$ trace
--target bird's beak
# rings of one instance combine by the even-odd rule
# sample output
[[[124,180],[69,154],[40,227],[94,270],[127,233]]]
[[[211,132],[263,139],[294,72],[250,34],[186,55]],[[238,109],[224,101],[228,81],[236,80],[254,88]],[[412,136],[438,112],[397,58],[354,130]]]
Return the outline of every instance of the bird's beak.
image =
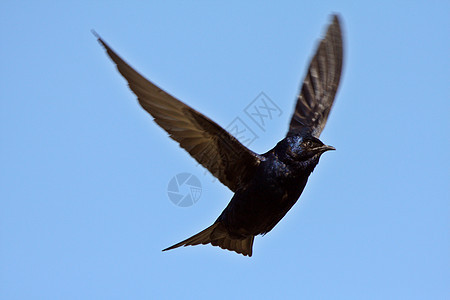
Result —
[[[333,146],[325,145],[322,146],[315,149],[315,150],[322,153],[328,151],[332,150],[336,150]]]

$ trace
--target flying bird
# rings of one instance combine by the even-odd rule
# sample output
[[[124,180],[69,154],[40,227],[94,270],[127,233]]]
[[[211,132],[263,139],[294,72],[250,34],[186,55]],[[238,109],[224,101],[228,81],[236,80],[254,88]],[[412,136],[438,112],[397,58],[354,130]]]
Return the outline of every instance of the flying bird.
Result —
[[[299,93],[287,134],[274,148],[263,154],[257,154],[243,145],[233,136],[212,120],[169,94],[139,74],[120,57],[94,32],[99,42],[104,48],[138,99],[139,103],[169,135],[199,163],[208,170],[235,194],[216,221],[209,227],[187,239],[163,250],[169,250],[182,246],[209,244],[252,257],[252,249],[255,236],[265,234],[272,230],[298,200],[311,174],[323,153],[336,148],[324,144],[319,139],[333,104],[340,80],[343,57],[342,35],[338,15],[333,15],[325,36],[321,40],[311,61]]]

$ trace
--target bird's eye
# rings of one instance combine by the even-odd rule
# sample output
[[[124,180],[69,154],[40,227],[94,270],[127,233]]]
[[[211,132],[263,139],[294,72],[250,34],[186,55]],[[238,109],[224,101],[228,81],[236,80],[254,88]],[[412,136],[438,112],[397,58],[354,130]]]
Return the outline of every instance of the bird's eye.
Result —
[[[307,140],[307,142],[306,140],[304,145],[309,148],[312,147],[313,144],[311,140]]]

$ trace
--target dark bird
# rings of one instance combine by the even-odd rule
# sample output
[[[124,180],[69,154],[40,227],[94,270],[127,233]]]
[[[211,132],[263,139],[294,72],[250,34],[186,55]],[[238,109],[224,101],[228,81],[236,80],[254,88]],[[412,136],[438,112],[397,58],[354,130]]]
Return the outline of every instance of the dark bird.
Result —
[[[138,73],[123,60],[94,32],[100,43],[106,50],[108,55],[116,65],[118,70],[127,81],[130,88],[136,95],[140,104],[169,135],[196,160],[235,193],[230,202],[213,224],[199,233],[164,250],[168,250],[183,246],[205,244],[210,244],[251,257],[254,236],[265,234],[272,230],[298,200],[311,174],[323,153],[336,148],[324,144],[318,139],[325,125],[337,91],[340,79],[343,59],[342,35],[338,17],[334,15],[325,36],[320,42],[308,70],[301,88],[287,134],[274,148],[263,154],[257,154],[247,148],[215,122],[164,91]]]

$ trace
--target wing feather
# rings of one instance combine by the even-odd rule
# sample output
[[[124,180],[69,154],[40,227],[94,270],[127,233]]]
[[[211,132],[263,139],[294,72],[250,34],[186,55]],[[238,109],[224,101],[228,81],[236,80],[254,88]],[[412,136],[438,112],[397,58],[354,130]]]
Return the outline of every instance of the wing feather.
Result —
[[[334,14],[332,22],[329,26],[326,35],[321,41],[311,62],[299,94],[295,110],[291,120],[289,130],[287,135],[308,134],[319,137],[326,123],[330,111],[332,107],[339,84],[342,70],[343,53],[342,36],[340,25],[338,17]]]
[[[130,88],[136,95],[141,106],[153,117],[155,122],[165,130],[173,140],[177,141],[181,147],[185,149],[199,163],[207,169],[225,185],[235,192],[239,187],[247,182],[260,162],[261,157],[247,148],[220,126],[205,116],[164,91],[138,73],[122,59],[94,32],[99,42],[105,49],[108,55],[116,65],[118,70],[127,81]]]

